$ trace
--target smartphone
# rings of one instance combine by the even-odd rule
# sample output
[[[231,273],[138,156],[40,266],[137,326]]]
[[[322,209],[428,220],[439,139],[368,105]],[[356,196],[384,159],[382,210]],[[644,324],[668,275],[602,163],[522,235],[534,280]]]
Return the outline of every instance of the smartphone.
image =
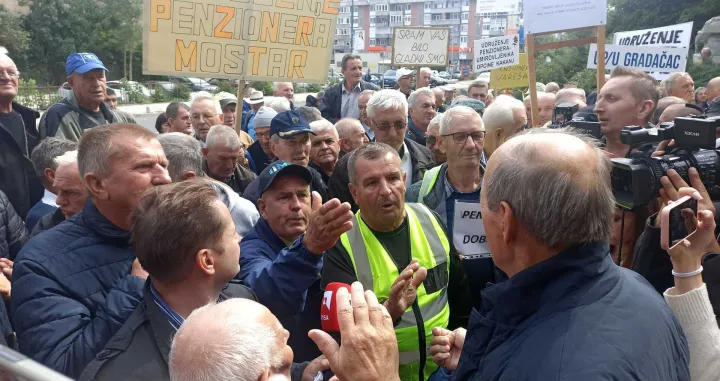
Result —
[[[691,234],[695,231],[697,222],[696,218],[697,212],[697,201],[689,196],[685,196],[663,208],[660,215],[661,221],[661,241],[662,247],[671,248]]]

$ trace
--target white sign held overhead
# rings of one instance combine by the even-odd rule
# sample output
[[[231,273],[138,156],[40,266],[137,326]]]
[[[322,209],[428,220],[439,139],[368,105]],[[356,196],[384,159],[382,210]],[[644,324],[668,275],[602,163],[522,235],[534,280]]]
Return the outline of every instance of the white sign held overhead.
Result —
[[[474,51],[473,72],[483,72],[504,67],[518,65],[519,63],[519,39],[518,34],[478,40],[474,41]]]
[[[482,13],[505,12],[513,14],[514,13],[519,13],[519,0],[483,0],[477,2],[477,6],[476,13]]]
[[[654,46],[678,48],[689,48],[692,32],[693,22],[673,25],[650,29],[620,32],[614,34],[613,44],[625,46]]]
[[[532,0],[524,2],[524,25],[526,34],[533,34],[596,26],[601,25],[606,25],[607,21],[607,0]]]
[[[410,27],[395,27],[393,30],[393,40],[392,65],[409,67],[414,66],[447,66],[449,57],[448,53],[450,38],[450,28]]]
[[[605,69],[611,70],[618,66],[622,66],[650,72],[684,72],[687,61],[686,49],[678,48],[630,46],[606,45],[605,56]],[[588,68],[597,68],[597,44],[591,44],[587,65]]]

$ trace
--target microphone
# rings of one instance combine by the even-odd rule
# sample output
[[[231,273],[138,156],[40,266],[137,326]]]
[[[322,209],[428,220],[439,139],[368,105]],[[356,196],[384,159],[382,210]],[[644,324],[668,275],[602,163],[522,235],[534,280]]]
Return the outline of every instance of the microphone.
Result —
[[[321,307],[321,322],[322,330],[326,332],[340,332],[339,322],[337,318],[338,313],[337,306],[336,297],[338,289],[345,288],[350,293],[351,290],[348,284],[337,282],[332,282],[327,285],[324,294]]]

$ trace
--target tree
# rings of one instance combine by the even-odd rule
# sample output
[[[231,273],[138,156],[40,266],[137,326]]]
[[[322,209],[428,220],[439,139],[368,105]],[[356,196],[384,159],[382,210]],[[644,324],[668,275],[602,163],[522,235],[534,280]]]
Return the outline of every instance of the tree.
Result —
[[[22,27],[22,22],[21,18],[10,13],[5,6],[0,5],[0,25],[3,25],[0,29],[0,46],[4,46],[8,51],[11,57],[13,57],[17,59],[24,56],[29,44],[30,39],[28,34]]]

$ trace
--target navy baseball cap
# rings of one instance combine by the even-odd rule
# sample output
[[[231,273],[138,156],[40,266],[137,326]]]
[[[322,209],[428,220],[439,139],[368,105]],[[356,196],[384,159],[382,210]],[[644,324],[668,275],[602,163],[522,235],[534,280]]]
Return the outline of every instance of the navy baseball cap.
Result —
[[[283,161],[276,161],[271,163],[263,170],[259,176],[259,179],[261,194],[270,188],[275,179],[286,176],[297,176],[305,180],[309,185],[312,181],[312,174],[306,167]]]
[[[96,69],[102,69],[105,71],[109,71],[104,65],[102,61],[93,53],[73,53],[68,56],[66,62],[66,73],[68,77],[75,72],[83,74]]]
[[[279,138],[287,139],[298,134],[305,133],[316,134],[311,130],[310,126],[300,113],[294,110],[290,110],[279,113],[272,119],[270,127],[270,136],[277,134],[281,137]]]

